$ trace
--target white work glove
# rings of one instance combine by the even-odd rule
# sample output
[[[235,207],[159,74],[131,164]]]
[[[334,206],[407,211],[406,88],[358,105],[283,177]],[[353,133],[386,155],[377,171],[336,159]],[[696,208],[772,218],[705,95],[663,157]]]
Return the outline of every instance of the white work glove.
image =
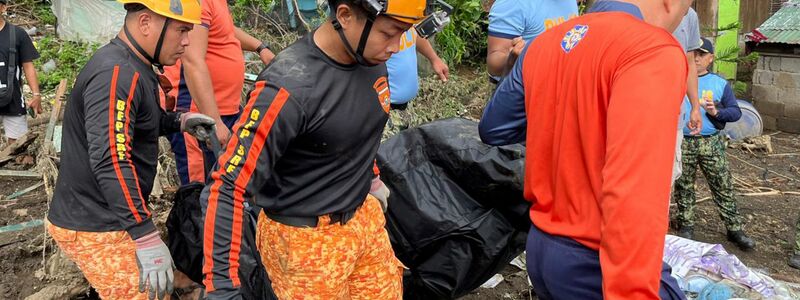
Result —
[[[371,183],[371,187],[369,193],[371,195],[378,199],[382,207],[383,212],[386,212],[388,207],[388,199],[390,195],[390,191],[382,181],[379,176],[375,176]]]
[[[209,137],[208,136],[212,131],[214,127],[216,122],[212,118],[200,113],[187,112],[180,115],[180,127],[182,132],[186,132],[198,139],[198,140],[207,141]]]
[[[143,294],[147,288],[149,291],[149,299],[155,299],[157,290],[159,299],[165,299],[165,297],[172,294],[174,277],[173,270],[174,266],[173,261],[168,248],[160,238],[158,231],[155,231],[136,240],[135,239],[137,264],[139,269],[139,292]]]

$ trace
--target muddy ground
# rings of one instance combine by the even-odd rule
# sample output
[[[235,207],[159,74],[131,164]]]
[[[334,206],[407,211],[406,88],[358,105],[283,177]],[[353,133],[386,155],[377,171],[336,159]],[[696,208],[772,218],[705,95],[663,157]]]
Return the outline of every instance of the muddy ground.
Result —
[[[737,255],[748,267],[765,271],[775,279],[800,284],[800,270],[789,267],[786,263],[793,250],[795,239],[795,224],[800,216],[800,195],[737,196],[740,212],[744,217],[746,225],[745,230],[758,244],[753,252],[743,252],[727,241],[724,226],[719,217],[715,204],[709,199],[697,204],[696,211],[695,240],[707,243],[722,244],[728,252]],[[773,154],[743,150],[735,145],[729,147],[728,152],[732,172],[735,177],[746,183],[769,193],[770,189],[786,192],[800,192],[800,136],[786,133],[772,133],[771,139],[774,150]],[[520,269],[510,266],[502,273],[507,280],[493,289],[480,288],[462,299],[476,300],[483,299],[530,299],[526,289],[527,279],[524,273],[517,273]],[[709,197],[710,193],[704,178],[698,173],[697,189],[699,189],[697,199]],[[737,184],[740,194],[752,191],[743,184]],[[676,211],[676,207],[671,207],[672,214]],[[674,234],[675,230],[671,228],[670,232]]]
[[[756,250],[748,253],[742,252],[726,241],[724,229],[712,200],[698,203],[696,212],[697,222],[695,237],[698,241],[721,244],[750,267],[765,271],[778,280],[800,283],[800,271],[787,267],[786,262],[794,242],[794,225],[800,214],[800,196],[791,194],[739,196],[740,210],[745,218],[746,230],[758,243]],[[24,230],[0,233],[0,277],[0,299],[89,299],[97,299],[75,266],[59,254],[50,240],[45,244],[43,226],[35,226]],[[774,152],[770,154],[747,151],[733,147],[728,150],[732,171],[738,182],[737,187],[743,193],[751,193],[755,187],[765,191],[800,192],[800,135],[773,133],[771,137]],[[434,80],[422,80],[420,87],[420,96],[409,109],[414,112],[416,124],[447,117],[458,116],[474,119],[479,118],[490,89],[480,69],[465,68],[453,71],[454,76],[446,86]],[[0,227],[43,219],[47,206],[47,196],[43,187],[14,199],[8,199],[9,195],[40,183],[35,179],[0,177]],[[461,299],[467,300],[500,299],[526,299],[535,298],[528,289],[527,276],[521,269],[509,265],[502,273],[506,279],[493,289],[479,288]],[[167,200],[158,199],[151,210],[159,213],[162,224],[170,205]],[[699,200],[710,195],[702,176],[698,176]],[[0,169],[31,169],[30,165],[13,162]],[[41,138],[30,147],[27,154],[35,157]],[[43,127],[31,128],[41,133]],[[171,199],[168,192],[162,198]],[[164,185],[165,192],[171,188]]]
[[[695,239],[704,242],[721,244],[750,267],[764,270],[778,280],[800,283],[800,271],[788,267],[785,262],[792,250],[795,222],[800,215],[800,196],[791,194],[738,196],[740,211],[745,216],[746,230],[758,243],[756,250],[748,253],[742,252],[726,241],[724,228],[712,201],[707,200],[697,203],[696,220]],[[43,261],[43,226],[0,234],[0,275],[0,299],[22,299],[35,294],[31,299],[96,299],[75,266],[55,252],[52,242],[48,241]],[[800,192],[800,135],[781,133],[769,133],[774,151],[771,155],[760,151],[746,151],[734,145],[727,150],[739,193],[751,193],[755,187],[765,191]],[[489,89],[479,72],[461,69],[456,72],[461,77],[451,78],[451,82],[461,82],[457,85],[441,86],[438,81],[422,80],[420,87],[420,96],[410,108],[415,116],[414,125],[436,119],[454,116],[478,119]],[[36,179],[0,177],[0,226],[18,224],[43,218],[47,208],[47,195],[42,187],[13,200],[8,200],[9,195],[39,183]],[[526,274],[518,268],[510,265],[502,272],[505,280],[493,289],[479,288],[463,298],[467,300],[490,299],[527,299],[531,297],[528,287]],[[151,210],[159,213],[157,219],[162,225],[170,205],[169,201],[156,199]],[[699,191],[697,199],[707,198],[710,194],[703,178],[699,175],[697,185]],[[0,169],[30,169],[31,166],[13,162]],[[27,154],[35,157],[40,143],[41,137],[28,149]],[[169,183],[164,185],[164,199],[171,199]],[[31,129],[35,132],[44,130],[42,125]]]
[[[800,196],[783,194],[764,196],[738,196],[740,209],[746,220],[746,230],[759,244],[754,252],[742,252],[726,241],[724,229],[712,200],[698,203],[697,216],[696,239],[704,242],[721,244],[750,267],[764,270],[777,279],[792,282],[800,282],[800,271],[786,266],[786,259],[792,250],[795,222],[800,215]],[[86,284],[72,264],[55,254],[51,243],[47,244],[46,258],[43,265],[43,226],[37,226],[19,231],[0,233],[0,273],[6,274],[0,278],[0,299],[22,299],[48,288],[43,293],[52,296],[60,293],[77,292],[73,299],[92,299]],[[795,192],[800,190],[800,136],[782,133],[771,136],[774,153],[770,155],[763,153],[730,148],[728,152],[734,176],[752,186],[772,189],[784,192]],[[0,182],[0,195],[5,196],[0,202],[0,226],[18,224],[43,218],[47,207],[46,195],[42,187],[13,200],[7,200],[8,196],[18,191],[37,184],[38,180],[32,179],[1,177]],[[527,280],[524,272],[512,265],[502,272],[506,280],[493,289],[480,288],[462,299],[528,299]],[[697,185],[700,189],[698,200],[710,195],[701,175]],[[742,183],[738,185],[742,192],[748,192]],[[157,201],[155,205],[164,206],[163,201]],[[15,168],[13,164],[4,168]],[[50,299],[66,299],[57,297]]]

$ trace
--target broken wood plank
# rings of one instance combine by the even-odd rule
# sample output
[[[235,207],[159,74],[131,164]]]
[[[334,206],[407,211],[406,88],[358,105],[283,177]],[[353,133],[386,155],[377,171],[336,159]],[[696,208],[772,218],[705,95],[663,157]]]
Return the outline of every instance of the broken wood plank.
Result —
[[[36,118],[29,118],[28,121],[29,119],[28,123],[29,127],[33,127],[49,123],[49,117],[38,117]],[[57,121],[63,120],[63,117],[59,117]]]
[[[55,128],[53,138],[53,144],[55,152],[56,153],[60,153],[61,151],[61,147],[62,143],[61,142],[62,138],[63,126],[61,125],[56,125]]]
[[[41,177],[41,174],[32,171],[28,171],[6,170],[0,170],[0,177],[17,177],[32,178],[36,178]]]
[[[0,227],[0,233],[11,232],[13,232],[23,230],[29,228],[40,226],[42,226],[44,223],[42,219],[38,219],[32,221]]]
[[[9,145],[0,151],[0,166],[4,165],[4,164],[13,159],[15,155],[23,151],[35,140],[38,135],[35,133],[30,133],[30,132],[14,142],[13,144]]]
[[[766,156],[773,157],[780,157],[791,156],[795,156],[800,155],[800,152],[796,152],[794,153],[783,153],[773,154],[769,154]]]
[[[44,182],[41,182],[37,184],[17,192],[13,193],[7,197],[5,198],[9,200],[14,199],[32,191],[35,190],[44,185]]]
[[[45,153],[50,153],[52,145],[52,140],[57,120],[61,112],[63,102],[62,99],[66,93],[67,85],[67,79],[62,79],[57,89],[53,107],[52,108],[51,114],[45,133],[45,138],[44,142],[42,146]]]

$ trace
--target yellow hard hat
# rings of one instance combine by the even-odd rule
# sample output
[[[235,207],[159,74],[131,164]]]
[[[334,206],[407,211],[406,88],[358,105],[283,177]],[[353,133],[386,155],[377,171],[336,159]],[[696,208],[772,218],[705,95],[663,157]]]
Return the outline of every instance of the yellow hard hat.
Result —
[[[199,0],[116,0],[119,2],[125,4],[139,4],[143,5],[152,11],[165,17],[172,19],[194,24],[200,24],[201,8]]]
[[[386,1],[384,15],[406,23],[415,24],[417,23],[426,17],[426,9],[428,5],[427,0],[392,0]]]
[[[392,18],[405,23],[413,24],[422,38],[427,38],[440,31],[451,21],[449,17],[454,8],[442,0],[355,0],[365,8],[371,17],[382,15]]]

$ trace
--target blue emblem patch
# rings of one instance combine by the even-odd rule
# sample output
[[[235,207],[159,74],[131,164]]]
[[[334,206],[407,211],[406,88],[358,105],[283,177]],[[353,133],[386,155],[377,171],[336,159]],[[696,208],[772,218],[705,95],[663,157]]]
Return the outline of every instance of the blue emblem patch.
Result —
[[[183,9],[182,4],[180,0],[171,0],[170,3],[170,11],[175,14],[179,15],[183,15]]]
[[[565,53],[568,53],[577,46],[580,41],[584,38],[589,29],[589,25],[577,25],[572,29],[566,33],[561,43],[561,47]]]

